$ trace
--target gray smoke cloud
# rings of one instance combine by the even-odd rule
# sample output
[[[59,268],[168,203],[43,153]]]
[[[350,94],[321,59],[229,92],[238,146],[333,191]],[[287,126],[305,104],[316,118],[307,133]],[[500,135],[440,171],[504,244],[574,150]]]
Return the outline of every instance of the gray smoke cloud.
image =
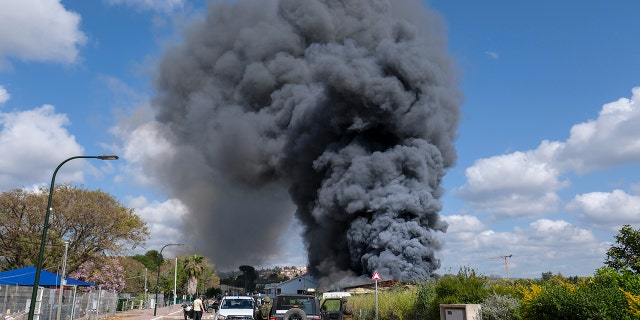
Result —
[[[185,32],[183,42],[167,51],[161,60],[156,81],[156,118],[173,146],[174,154],[152,165],[167,191],[181,199],[191,210],[184,227],[190,242],[222,268],[261,264],[280,249],[279,239],[288,240],[286,229],[294,215],[301,222],[310,271],[317,276],[370,276],[376,269],[386,278],[408,281],[426,278],[441,265],[434,253],[442,246],[436,232],[446,232],[447,224],[439,218],[442,191],[440,184],[447,168],[455,163],[454,141],[459,120],[461,96],[440,17],[415,0],[244,0],[210,2],[206,16],[194,22]]]

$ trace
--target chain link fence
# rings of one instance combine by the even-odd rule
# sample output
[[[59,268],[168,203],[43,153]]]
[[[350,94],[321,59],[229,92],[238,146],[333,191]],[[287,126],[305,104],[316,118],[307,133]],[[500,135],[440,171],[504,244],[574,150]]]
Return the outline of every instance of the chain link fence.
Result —
[[[105,291],[97,288],[74,287],[66,287],[61,297],[59,288],[40,288],[38,292],[38,299],[36,299],[36,304],[34,320],[55,320],[94,319],[107,317],[115,314],[118,301],[118,293]],[[2,285],[0,288],[0,305],[1,309],[4,313],[4,320],[26,320],[29,310],[32,292],[32,287],[27,286],[7,285]]]

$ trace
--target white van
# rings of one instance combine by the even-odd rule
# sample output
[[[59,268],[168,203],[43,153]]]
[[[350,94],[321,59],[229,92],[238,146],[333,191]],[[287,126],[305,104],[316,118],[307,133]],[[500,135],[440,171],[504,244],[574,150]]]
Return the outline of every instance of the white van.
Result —
[[[338,299],[344,297],[351,297],[351,294],[347,292],[327,292],[323,293],[322,299]]]

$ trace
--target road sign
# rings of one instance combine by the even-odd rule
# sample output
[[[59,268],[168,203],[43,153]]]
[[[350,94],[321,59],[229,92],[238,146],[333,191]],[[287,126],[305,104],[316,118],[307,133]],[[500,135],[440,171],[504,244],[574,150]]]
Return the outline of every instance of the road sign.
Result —
[[[374,272],[371,278],[371,279],[375,281],[375,303],[376,301],[375,308],[376,306],[375,313],[375,320],[378,320],[378,281],[382,280],[382,279],[377,270],[374,270]]]

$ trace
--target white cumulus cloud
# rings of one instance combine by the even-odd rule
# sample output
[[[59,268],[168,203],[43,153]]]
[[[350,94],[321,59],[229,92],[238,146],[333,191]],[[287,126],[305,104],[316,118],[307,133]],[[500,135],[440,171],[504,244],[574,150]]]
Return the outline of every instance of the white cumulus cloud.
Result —
[[[169,243],[183,243],[184,237],[179,231],[188,210],[184,204],[179,199],[170,199],[161,202],[157,201],[150,201],[144,197],[134,197],[127,200],[127,205],[135,210],[142,220],[146,221],[150,232],[154,236],[150,237],[151,242],[147,243],[145,251],[154,248],[160,248]],[[169,247],[162,253],[176,254],[182,252],[189,251],[189,247],[185,245],[184,247],[178,248]]]
[[[603,106],[597,119],[574,125],[571,129],[569,138],[565,141],[542,141],[537,149],[510,153],[477,160],[465,173],[467,182],[457,190],[457,196],[468,201],[473,208],[485,212],[489,211],[499,217],[514,217],[537,216],[555,212],[559,207],[560,198],[556,193],[569,185],[568,174],[572,172],[583,174],[593,171],[611,168],[622,165],[640,162],[640,87],[632,88],[632,97],[619,99]],[[587,207],[577,205],[584,197],[574,201],[572,208]],[[586,214],[585,217],[596,219],[595,215]]]
[[[7,59],[12,58],[28,61],[49,61],[65,63],[72,63],[77,61],[79,53],[77,48],[86,42],[86,37],[79,28],[81,17],[73,12],[66,10],[59,0],[2,0],[0,4],[0,69],[8,64]]]
[[[10,99],[10,95],[6,89],[2,86],[0,86],[0,104],[2,104],[6,102]]]
[[[640,196],[629,194],[622,190],[617,189],[610,192],[593,192],[577,195],[574,198],[566,207],[570,210],[582,212],[581,218],[596,227],[605,228],[616,231],[624,224],[640,226],[640,216],[639,212],[640,204]]]
[[[559,199],[555,192],[566,186],[566,182],[560,181],[559,172],[535,152],[515,152],[511,154],[491,157],[478,160],[473,166],[466,169],[467,183],[458,190],[458,195],[469,202],[476,208],[483,210],[490,210],[494,215],[509,217],[540,215],[553,210],[557,207]]]
[[[483,274],[505,277],[506,270],[503,256],[512,255],[508,259],[509,267],[528,277],[540,277],[543,272],[551,271],[568,275],[585,275],[592,274],[594,269],[599,266],[608,246],[599,242],[591,231],[577,227],[564,220],[539,219],[532,222],[525,228],[516,227],[511,231],[497,231],[489,229],[478,229],[482,224],[471,217],[454,217],[445,218],[449,223],[462,224],[463,226],[451,229],[445,234],[446,246],[439,256],[444,257],[443,266],[445,271],[455,272],[458,270],[447,270],[457,266],[469,266],[473,268],[479,268]]]
[[[47,177],[51,175],[53,169],[63,160],[72,155],[79,155],[83,154],[83,149],[78,143],[73,135],[68,132],[66,128],[70,123],[66,115],[55,112],[55,108],[50,105],[46,105],[31,110],[0,113],[0,150],[3,150],[3,155],[0,159],[0,189],[4,190],[27,186],[42,181],[42,177]],[[74,161],[65,166],[65,170],[58,175],[57,182],[71,181],[83,181],[82,161]]]

